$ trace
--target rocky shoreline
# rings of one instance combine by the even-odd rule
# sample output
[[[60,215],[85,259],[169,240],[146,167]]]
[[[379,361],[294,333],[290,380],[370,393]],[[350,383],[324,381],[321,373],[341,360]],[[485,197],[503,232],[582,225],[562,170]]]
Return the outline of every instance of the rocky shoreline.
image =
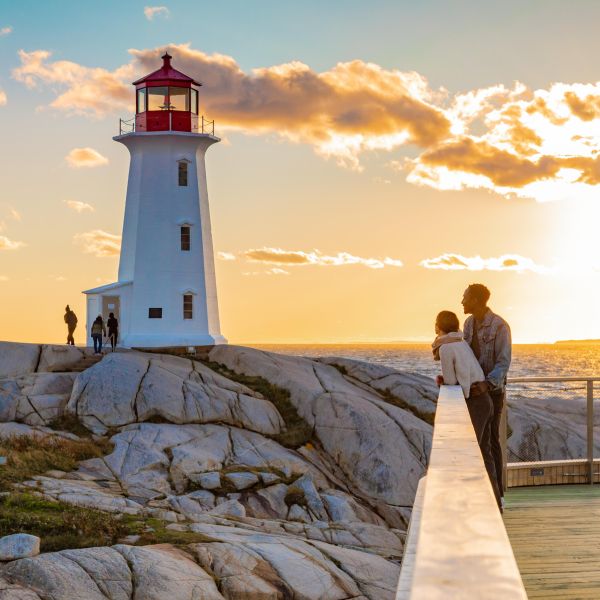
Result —
[[[0,568],[0,598],[22,599],[69,598],[283,598],[330,599],[394,597],[407,524],[418,481],[426,469],[437,390],[431,380],[363,362],[332,358],[313,360],[233,346],[216,346],[204,360],[128,351],[106,355],[102,361],[77,373],[87,352],[78,348],[1,343],[0,354],[0,438],[93,440],[111,445],[107,453],[80,461],[73,470],[53,469],[13,484],[14,492],[36,495],[48,502],[100,511],[121,520],[134,519],[147,530],[160,530],[172,543],[146,543],[156,533],[128,536],[115,545],[42,551],[40,555],[6,562]]]

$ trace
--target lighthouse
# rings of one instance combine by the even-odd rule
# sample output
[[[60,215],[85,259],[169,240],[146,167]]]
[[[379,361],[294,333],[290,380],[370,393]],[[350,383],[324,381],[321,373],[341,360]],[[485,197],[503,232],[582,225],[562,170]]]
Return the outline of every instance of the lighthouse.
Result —
[[[87,298],[87,334],[89,339],[92,322],[100,314],[105,321],[112,311],[119,321],[119,345],[131,348],[181,347],[202,346],[226,343],[220,329],[205,162],[206,150],[220,139],[214,135],[214,124],[199,116],[199,82],[171,67],[172,56],[165,52],[161,68],[134,82],[136,114],[134,120],[120,122],[120,134],[113,139],[126,147],[130,155],[130,162],[117,282],[85,291]]]

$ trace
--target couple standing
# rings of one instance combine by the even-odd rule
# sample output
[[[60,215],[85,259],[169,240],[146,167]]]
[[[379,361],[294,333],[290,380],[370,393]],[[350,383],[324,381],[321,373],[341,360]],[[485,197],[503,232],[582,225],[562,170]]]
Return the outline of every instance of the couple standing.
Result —
[[[510,327],[502,318],[491,311],[487,306],[490,296],[488,288],[481,284],[472,284],[465,290],[462,301],[464,313],[470,315],[464,323],[464,334],[460,331],[458,318],[454,312],[444,311],[437,316],[435,327],[436,338],[432,346],[435,360],[441,360],[442,374],[437,380],[438,384],[458,385],[462,387],[471,419],[498,505],[502,508],[503,484],[503,462],[500,441],[500,422],[505,399],[507,373],[511,362],[511,336]]]

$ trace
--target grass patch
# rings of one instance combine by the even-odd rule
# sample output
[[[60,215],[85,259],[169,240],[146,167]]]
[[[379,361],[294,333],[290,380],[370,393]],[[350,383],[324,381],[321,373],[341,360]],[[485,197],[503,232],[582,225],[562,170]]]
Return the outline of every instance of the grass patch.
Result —
[[[43,552],[74,548],[110,545],[117,543],[118,539],[130,533],[128,524],[112,514],[88,508],[77,507],[64,503],[46,500],[34,494],[13,492],[0,497],[0,536],[16,533],[27,533],[41,537],[41,548]]]
[[[388,388],[384,390],[377,390],[386,402],[410,412],[415,416],[420,419],[433,426],[434,422],[435,414],[422,411],[416,407],[411,405],[404,400],[392,394]]]
[[[58,431],[63,431],[72,433],[78,436],[87,438],[91,437],[91,432],[81,423],[76,415],[70,414],[64,414],[51,421],[48,425],[51,429]]]
[[[129,534],[135,534],[140,535],[140,539],[136,543],[136,545],[143,545],[169,543],[175,545],[183,545],[213,541],[215,540],[203,534],[186,531],[179,531],[167,529],[169,523],[153,518],[143,519],[133,516],[124,516],[123,523],[127,529]]]
[[[96,441],[89,439],[84,439],[76,441],[55,437],[22,437],[0,438],[0,456],[5,456],[7,460],[5,465],[0,466],[0,491],[10,490],[13,484],[21,482],[54,469],[65,471],[71,471],[75,469],[79,461],[102,456],[109,452],[112,448],[112,444],[107,440]]]
[[[283,446],[295,449],[309,442],[312,438],[312,428],[298,413],[291,401],[289,391],[277,386],[260,376],[251,376],[237,373],[219,363],[208,361],[200,361],[212,370],[259,393],[276,407],[285,423],[286,431],[271,437]]]

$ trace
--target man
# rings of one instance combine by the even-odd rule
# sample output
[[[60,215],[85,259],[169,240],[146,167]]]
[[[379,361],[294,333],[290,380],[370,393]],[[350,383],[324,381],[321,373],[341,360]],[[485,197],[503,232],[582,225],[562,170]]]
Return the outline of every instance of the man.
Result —
[[[73,334],[76,328],[78,320],[74,312],[70,308],[67,304],[65,311],[64,320],[68,327],[68,331],[67,344],[75,345]]]
[[[480,394],[488,391],[493,401],[494,413],[492,423],[491,448],[494,460],[500,493],[503,495],[503,474],[504,468],[500,440],[500,424],[505,398],[507,375],[511,361],[511,333],[509,325],[502,318],[491,311],[487,305],[491,294],[488,288],[481,284],[472,284],[465,290],[462,301],[464,313],[470,315],[466,320],[464,326],[464,339],[471,347],[481,366],[486,378],[485,382],[473,384],[477,389],[472,390],[471,394]]]

